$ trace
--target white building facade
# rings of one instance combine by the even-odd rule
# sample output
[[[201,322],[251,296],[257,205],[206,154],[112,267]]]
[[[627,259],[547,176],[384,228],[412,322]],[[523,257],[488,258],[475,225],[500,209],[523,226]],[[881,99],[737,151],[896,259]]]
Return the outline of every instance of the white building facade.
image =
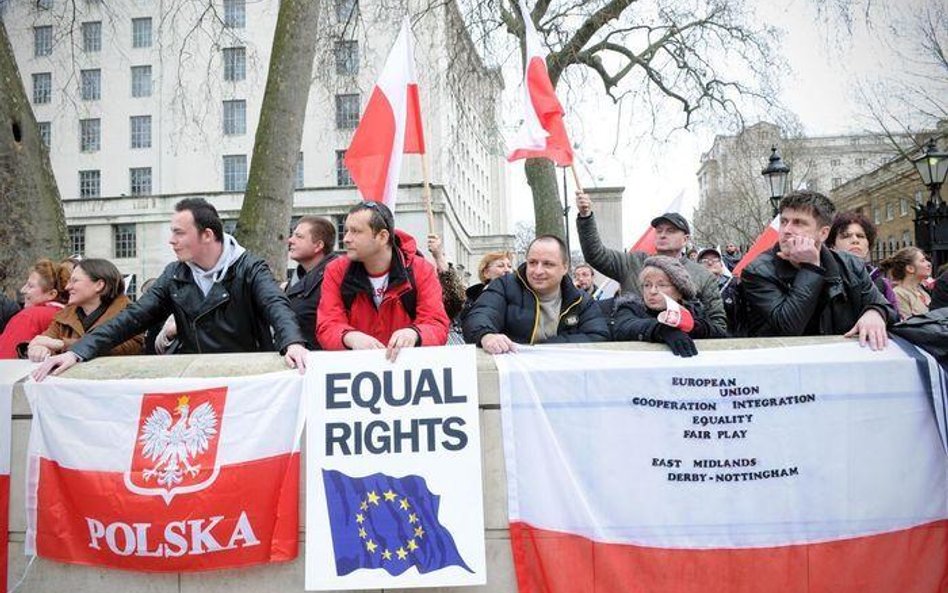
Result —
[[[113,260],[123,272],[142,279],[156,276],[174,256],[167,244],[169,219],[175,202],[186,196],[203,196],[216,205],[230,231],[236,223],[250,166],[279,5],[278,0],[161,0],[6,2],[3,18],[33,110],[47,145],[64,204],[73,252]],[[447,258],[471,270],[484,252],[512,245],[502,143],[496,109],[502,89],[500,73],[485,67],[476,53],[454,2],[410,2],[410,7],[371,0],[333,0],[317,23],[319,41],[295,181],[294,215],[314,214],[333,218],[339,228],[347,210],[360,199],[341,160],[407,9],[412,19],[433,195],[435,231],[443,237]],[[396,212],[397,225],[414,235],[423,249],[428,227],[421,194],[422,170],[420,157],[409,154],[404,160]]]

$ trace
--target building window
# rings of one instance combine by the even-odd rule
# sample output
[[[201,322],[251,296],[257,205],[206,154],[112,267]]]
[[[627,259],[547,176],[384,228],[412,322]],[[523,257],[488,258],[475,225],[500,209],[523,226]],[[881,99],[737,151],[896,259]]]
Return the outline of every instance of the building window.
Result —
[[[42,57],[51,55],[53,40],[53,31],[52,26],[38,26],[33,28],[34,36],[34,57]]]
[[[93,101],[101,99],[101,70],[98,69],[80,70],[81,92],[81,97],[83,101]]]
[[[842,184],[842,178],[838,177],[836,177],[832,179],[832,186],[834,189],[838,187]]]
[[[33,104],[48,104],[51,100],[51,73],[32,73],[33,93]]]
[[[50,10],[53,6],[53,0],[36,0],[36,4],[37,8],[45,10]]]
[[[224,23],[227,28],[245,28],[246,24],[246,9],[245,0],[224,0]]]
[[[97,52],[101,51],[101,21],[95,21],[91,22],[85,22],[81,24],[83,51],[87,53]]]
[[[840,160],[838,159],[831,159],[830,162],[830,166],[834,167],[838,167],[840,164]]]
[[[97,118],[95,119],[83,119],[79,121],[80,125],[80,152],[96,152],[100,150],[101,142],[101,120]]]
[[[859,157],[861,158],[856,158],[855,161],[856,166],[862,167],[866,165],[866,158],[863,158]]]
[[[237,224],[238,223],[237,219],[222,219],[224,233],[226,233],[233,236],[236,232]]]
[[[51,145],[51,122],[37,122],[39,135],[42,142],[47,151],[48,151]]]
[[[136,240],[136,225],[133,223],[129,224],[120,224],[112,225],[113,235],[113,258],[120,259],[133,258],[137,257]]]
[[[336,112],[336,123],[337,129],[352,129],[357,127],[359,122],[360,98],[358,94],[343,94],[335,96]]]
[[[132,18],[132,48],[147,48],[152,46],[152,21],[151,17],[145,17],[141,18]]]
[[[335,59],[335,67],[337,75],[356,75],[359,71],[359,61],[358,42],[354,40],[335,41],[334,53]]]
[[[882,223],[881,216],[881,212],[879,207],[873,207],[873,223],[877,225]]]
[[[224,80],[234,82],[246,79],[246,50],[242,47],[223,48],[224,76]]]
[[[345,216],[341,216],[335,220],[336,224],[336,230],[337,242],[335,250],[337,251],[341,251],[346,249],[343,241],[345,233]]]
[[[298,159],[296,163],[295,178],[295,188],[299,189],[304,186],[304,156],[302,151],[298,154]]]
[[[99,170],[86,170],[84,171],[79,171],[79,194],[80,198],[96,198],[100,197],[100,186],[101,176]]]
[[[132,97],[149,97],[152,93],[152,70],[149,64],[144,66],[131,66],[131,91]]]
[[[358,0],[335,0],[335,11],[337,22],[342,23],[348,23],[355,15],[358,8]]]
[[[145,115],[141,116],[130,116],[130,148],[149,148],[152,146],[151,135],[151,121],[152,119],[150,115]]]
[[[135,273],[125,276],[127,280],[125,288],[125,293],[129,300],[133,302],[137,300],[137,278]]]
[[[247,179],[247,162],[246,155],[225,155],[223,158],[224,182],[224,191],[239,192],[245,191]]]
[[[907,247],[913,245],[912,235],[910,231],[904,231],[902,238],[902,247]]]
[[[345,165],[344,160],[346,152],[345,150],[336,150],[336,181],[338,186],[350,186],[354,185],[353,179]]]
[[[151,167],[138,167],[129,169],[130,179],[130,195],[137,196],[148,195],[152,195],[152,171]]]
[[[231,100],[223,102],[223,133],[226,135],[242,135],[246,133],[246,100]]]
[[[78,255],[83,256],[85,253],[85,226],[68,226],[67,228],[69,244],[69,251],[70,255]]]
[[[889,221],[894,219],[894,214],[895,208],[893,202],[887,202],[885,206],[886,214],[886,220]]]
[[[909,214],[909,204],[907,198],[900,198],[900,216],[905,216]]]

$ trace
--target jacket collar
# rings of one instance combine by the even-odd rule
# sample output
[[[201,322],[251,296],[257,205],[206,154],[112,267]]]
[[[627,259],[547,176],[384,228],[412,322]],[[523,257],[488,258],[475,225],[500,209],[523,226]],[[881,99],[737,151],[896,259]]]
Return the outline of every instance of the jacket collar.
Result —
[[[350,261],[340,288],[342,294],[352,297],[361,292],[369,295],[373,295],[373,288],[363,262]],[[389,270],[389,291],[408,283],[407,268],[404,254],[397,246],[393,246],[391,264]]]
[[[318,262],[312,269],[307,272],[300,266],[297,267],[295,273],[299,279],[294,285],[286,287],[286,295],[294,295],[299,293],[310,294],[321,282],[327,265],[332,261],[336,259],[339,255],[335,253],[329,253]]]

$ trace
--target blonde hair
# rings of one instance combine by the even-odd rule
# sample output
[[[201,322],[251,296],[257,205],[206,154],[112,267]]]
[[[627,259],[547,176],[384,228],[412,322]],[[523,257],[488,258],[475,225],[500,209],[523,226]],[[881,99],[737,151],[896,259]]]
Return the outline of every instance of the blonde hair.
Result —
[[[512,254],[508,251],[492,251],[484,255],[480,261],[478,267],[478,277],[482,283],[486,283],[488,280],[486,276],[486,269],[497,260],[506,259],[513,263],[513,259]]]

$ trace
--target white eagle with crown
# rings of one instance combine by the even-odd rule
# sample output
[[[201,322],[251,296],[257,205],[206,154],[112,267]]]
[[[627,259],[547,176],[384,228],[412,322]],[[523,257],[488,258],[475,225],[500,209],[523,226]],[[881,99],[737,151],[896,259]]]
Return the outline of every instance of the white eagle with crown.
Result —
[[[144,470],[142,475],[146,482],[155,477],[158,485],[169,489],[181,483],[186,472],[195,478],[201,469],[200,464],[192,464],[190,460],[207,450],[211,440],[217,433],[217,416],[210,402],[202,403],[191,412],[189,396],[178,397],[178,404],[173,410],[180,418],[175,422],[171,412],[160,406],[154,409],[143,425],[139,439],[142,444],[142,455],[155,464],[152,468]]]

